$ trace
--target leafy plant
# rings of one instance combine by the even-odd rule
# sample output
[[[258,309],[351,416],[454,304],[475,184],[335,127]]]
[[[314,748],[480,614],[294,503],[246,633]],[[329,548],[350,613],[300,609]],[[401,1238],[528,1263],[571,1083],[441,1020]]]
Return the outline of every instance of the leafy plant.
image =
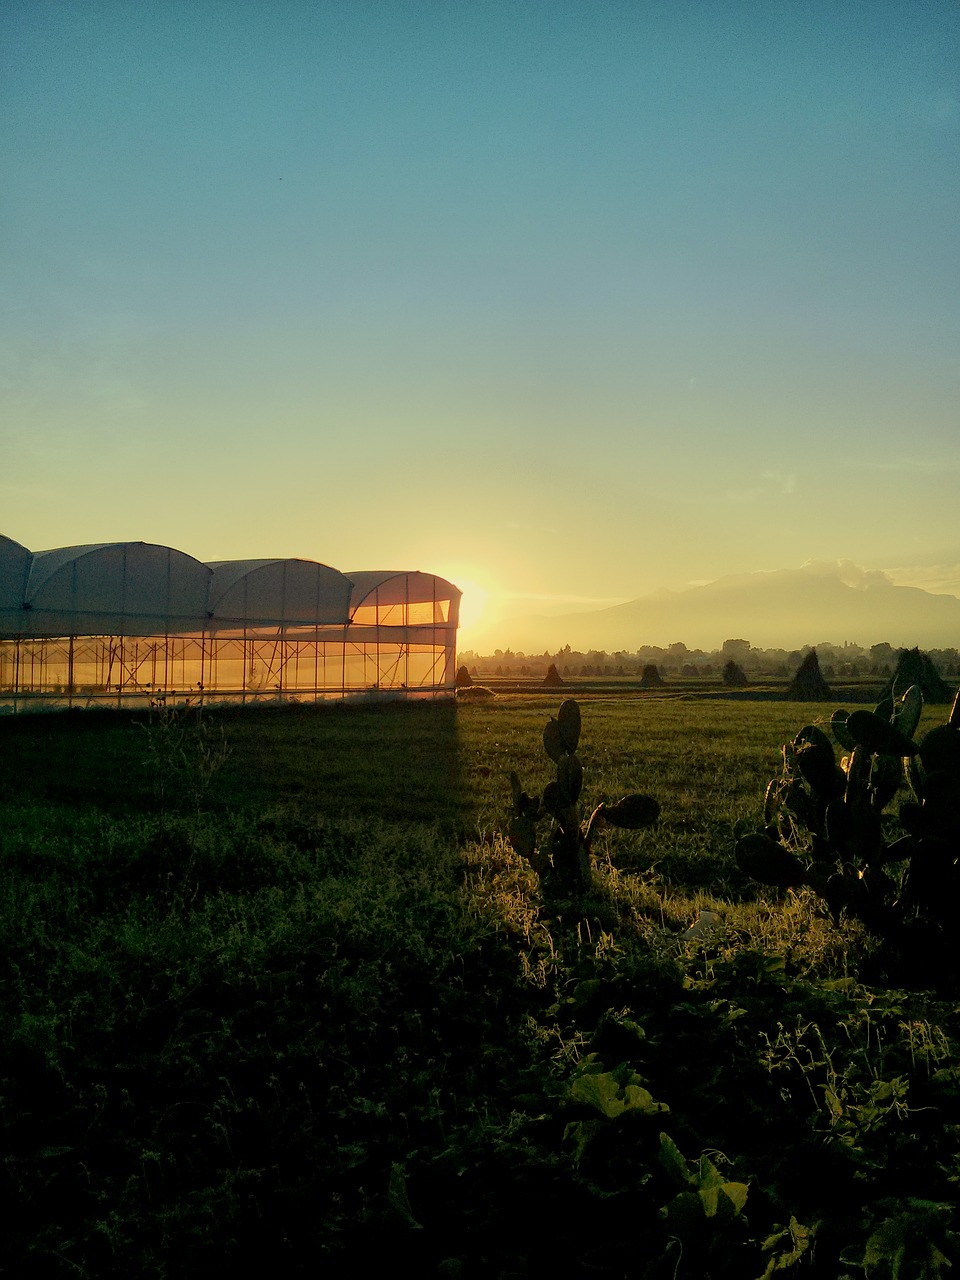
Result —
[[[576,1164],[580,1161],[591,1142],[609,1125],[626,1117],[632,1120],[640,1116],[651,1117],[669,1111],[669,1106],[655,1099],[643,1085],[641,1077],[626,1064],[621,1064],[612,1071],[606,1070],[595,1054],[589,1054],[573,1073],[566,1095],[567,1104],[584,1108],[589,1112],[588,1118],[572,1121],[566,1127],[564,1137],[573,1143]]]
[[[716,1166],[706,1155],[701,1155],[692,1171],[673,1140],[665,1133],[661,1133],[659,1158],[661,1163],[679,1190],[664,1210],[667,1221],[681,1240],[687,1232],[695,1236],[701,1232],[706,1221],[714,1219],[721,1221],[735,1217],[741,1213],[747,1201],[748,1184],[725,1179]]]
[[[929,730],[918,743],[914,738],[923,707],[922,691],[914,684],[897,699],[886,698],[873,710],[835,711],[830,724],[831,734],[844,753],[838,763],[830,737],[816,725],[806,725],[782,750],[782,772],[767,787],[764,805],[764,832],[746,836],[737,843],[736,858],[741,870],[758,881],[783,887],[810,886],[825,899],[836,918],[845,911],[882,935],[893,936],[917,922],[943,929],[953,915],[960,880],[960,692],[946,723]],[[897,829],[892,832],[884,814],[905,782],[913,794],[899,806]]]
[[[651,796],[636,793],[627,795],[612,805],[601,803],[594,809],[585,825],[581,824],[579,801],[583,785],[583,767],[576,753],[581,731],[581,713],[577,701],[569,699],[561,704],[556,718],[550,717],[543,734],[544,749],[556,767],[556,778],[547,784],[541,796],[529,796],[522,788],[516,771],[510,773],[513,807],[508,836],[514,849],[529,860],[544,882],[564,892],[584,893],[591,885],[591,845],[594,834],[606,824],[619,828],[639,829],[656,823],[661,807]],[[553,820],[548,840],[538,847],[538,824],[547,815]]]

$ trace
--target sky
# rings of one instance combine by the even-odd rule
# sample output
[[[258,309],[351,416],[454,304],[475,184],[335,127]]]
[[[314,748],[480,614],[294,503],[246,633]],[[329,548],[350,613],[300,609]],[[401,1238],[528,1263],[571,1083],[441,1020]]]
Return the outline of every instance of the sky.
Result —
[[[203,560],[293,555],[351,569],[434,570],[464,587],[464,631],[509,613],[578,611],[733,574],[795,567],[809,560],[848,560],[904,583],[960,595],[960,4],[874,0],[665,0],[278,0],[5,0],[0,30],[0,531],[33,549],[133,539],[172,545]]]

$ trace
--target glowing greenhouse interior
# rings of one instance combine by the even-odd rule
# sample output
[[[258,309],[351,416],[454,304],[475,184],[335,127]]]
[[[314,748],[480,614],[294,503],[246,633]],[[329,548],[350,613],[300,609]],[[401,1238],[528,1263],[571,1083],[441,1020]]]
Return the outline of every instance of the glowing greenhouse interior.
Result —
[[[81,705],[142,703],[155,697],[196,697],[219,701],[305,701],[359,697],[453,697],[460,591],[442,577],[418,571],[365,571],[345,574],[326,565],[301,558],[203,562],[173,548],[139,542],[86,545],[36,552],[0,535],[0,703],[17,710],[45,704]]]

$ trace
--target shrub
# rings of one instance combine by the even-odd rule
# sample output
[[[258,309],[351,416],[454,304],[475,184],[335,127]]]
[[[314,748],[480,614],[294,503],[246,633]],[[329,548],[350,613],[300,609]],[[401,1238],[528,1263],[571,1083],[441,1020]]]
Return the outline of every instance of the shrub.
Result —
[[[946,704],[951,701],[952,691],[942,678],[928,655],[923,653],[917,648],[901,651],[898,658],[895,671],[884,691],[884,697],[893,697],[895,690],[902,691],[912,686],[920,687],[925,704]]]

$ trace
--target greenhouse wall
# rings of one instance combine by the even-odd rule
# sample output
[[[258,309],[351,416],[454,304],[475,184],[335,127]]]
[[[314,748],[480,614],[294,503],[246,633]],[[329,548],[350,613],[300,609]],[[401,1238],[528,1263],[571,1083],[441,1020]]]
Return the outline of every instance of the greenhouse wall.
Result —
[[[171,548],[142,543],[102,544],[34,553],[7,538],[0,538],[0,706],[17,711],[49,705],[143,705],[160,698],[229,702],[298,701],[357,698],[452,698],[460,591],[442,577],[418,571],[365,571],[347,575],[317,562],[298,559],[215,562],[205,564]]]

